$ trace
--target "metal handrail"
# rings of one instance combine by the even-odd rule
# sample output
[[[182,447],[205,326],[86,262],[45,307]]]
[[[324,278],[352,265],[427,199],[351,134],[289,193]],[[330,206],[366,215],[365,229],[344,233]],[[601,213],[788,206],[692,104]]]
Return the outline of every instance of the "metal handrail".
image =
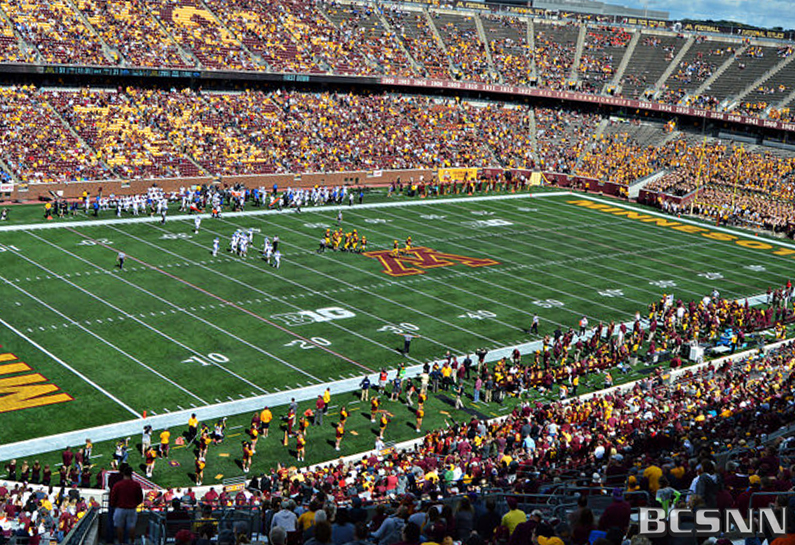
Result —
[[[70,531],[64,538],[61,543],[61,545],[83,545],[88,535],[91,528],[97,521],[99,509],[95,507],[90,507]]]

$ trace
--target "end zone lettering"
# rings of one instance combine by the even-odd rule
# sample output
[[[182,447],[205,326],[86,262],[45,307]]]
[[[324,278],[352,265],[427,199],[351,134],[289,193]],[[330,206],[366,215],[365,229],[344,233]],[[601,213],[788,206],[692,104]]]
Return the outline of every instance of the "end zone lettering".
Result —
[[[415,247],[407,252],[396,255],[390,250],[384,250],[368,252],[361,255],[378,260],[382,264],[384,274],[396,277],[425,274],[425,269],[451,266],[457,263],[474,268],[500,264],[496,260],[485,258],[476,258],[441,252],[425,247]]]
[[[646,214],[621,207],[604,204],[584,199],[566,201],[570,204],[612,214],[663,227],[667,227],[690,234],[699,234],[703,237],[718,241],[733,242],[741,247],[759,250],[771,250],[774,255],[795,257],[795,250],[786,248],[775,248],[773,244],[759,240],[744,239],[737,235],[721,231],[716,231],[697,225],[683,223],[654,215]]]
[[[47,383],[48,379],[39,373],[23,374],[17,374],[32,370],[28,364],[20,361],[13,353],[1,353],[0,358],[0,413],[8,412],[71,401],[75,398],[65,393],[59,393],[59,386]],[[4,377],[1,375],[12,375],[16,376]]]

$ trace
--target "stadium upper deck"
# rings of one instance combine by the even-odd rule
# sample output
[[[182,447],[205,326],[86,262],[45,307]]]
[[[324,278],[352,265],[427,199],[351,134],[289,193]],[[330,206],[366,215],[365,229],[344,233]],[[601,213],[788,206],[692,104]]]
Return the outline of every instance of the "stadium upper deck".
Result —
[[[791,70],[792,42],[775,41],[724,34],[676,32],[661,26],[649,28],[592,20],[571,14],[571,18],[455,10],[411,4],[373,6],[368,4],[282,0],[261,4],[245,0],[95,1],[3,0],[0,4],[0,62],[13,63],[108,66],[372,76],[422,77],[578,91],[742,113],[755,117],[789,120],[795,96],[795,70]]]

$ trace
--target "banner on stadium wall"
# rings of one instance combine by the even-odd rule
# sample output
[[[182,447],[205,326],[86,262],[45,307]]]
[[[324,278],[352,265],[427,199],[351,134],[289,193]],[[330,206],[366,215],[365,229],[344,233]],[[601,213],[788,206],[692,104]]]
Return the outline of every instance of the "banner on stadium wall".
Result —
[[[13,192],[14,188],[14,183],[0,183],[0,193],[8,193]]]
[[[540,186],[547,182],[546,178],[544,177],[543,173],[539,172],[532,172],[530,176],[530,186]]]
[[[640,17],[617,17],[617,22],[624,24],[649,27],[652,28],[664,28],[673,23],[669,21],[661,20],[644,18]]]
[[[490,10],[490,6],[479,2],[474,2],[465,0],[463,1],[459,1],[456,5],[463,8],[477,10]]]
[[[477,176],[478,170],[477,168],[447,168],[438,170],[438,179],[441,181],[466,181],[475,180]]]

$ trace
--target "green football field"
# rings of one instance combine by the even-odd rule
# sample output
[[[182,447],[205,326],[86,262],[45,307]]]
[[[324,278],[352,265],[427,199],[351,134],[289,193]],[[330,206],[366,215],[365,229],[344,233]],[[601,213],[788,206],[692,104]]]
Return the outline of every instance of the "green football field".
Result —
[[[716,289],[729,298],[753,295],[787,282],[795,252],[787,243],[739,232],[733,235],[707,225],[648,215],[643,209],[629,215],[611,201],[591,201],[576,195],[540,194],[515,198],[426,200],[344,207],[342,226],[366,236],[370,253],[392,249],[392,241],[412,236],[415,253],[396,263],[388,257],[316,250],[325,228],[336,228],[337,209],[317,208],[302,212],[256,213],[203,220],[199,232],[194,234],[192,218],[171,218],[166,222],[64,222],[48,229],[22,228],[0,232],[0,343],[6,356],[0,356],[0,403],[5,443],[135,419],[144,413],[159,415],[355,377],[405,362],[411,365],[442,357],[449,350],[458,355],[483,347],[493,349],[539,338],[526,334],[535,313],[540,314],[542,334],[575,326],[584,314],[591,322],[628,320],[666,292],[684,300],[700,298]],[[248,258],[236,257],[226,250],[235,229],[256,230]],[[278,271],[259,257],[264,235],[280,237],[283,258]],[[402,356],[403,332],[416,333],[409,356]],[[119,251],[127,255],[124,271],[114,267]],[[222,243],[217,258],[210,254],[216,236]]]

